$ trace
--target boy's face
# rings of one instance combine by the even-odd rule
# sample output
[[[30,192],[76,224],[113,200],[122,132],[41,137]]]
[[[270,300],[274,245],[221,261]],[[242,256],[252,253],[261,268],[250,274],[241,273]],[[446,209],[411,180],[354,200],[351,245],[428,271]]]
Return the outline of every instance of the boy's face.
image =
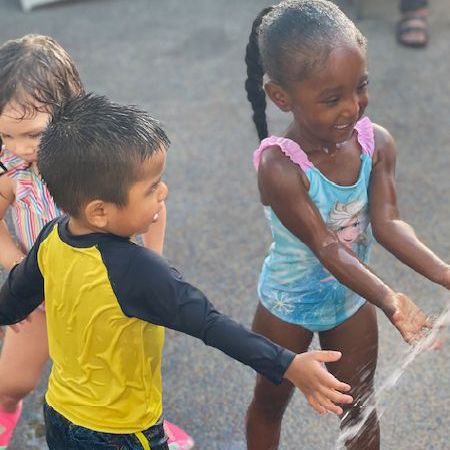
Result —
[[[128,203],[122,207],[114,205],[111,212],[108,222],[108,232],[121,236],[127,237],[136,234],[144,233],[149,230],[150,225],[158,220],[158,216],[168,192],[166,184],[162,181],[162,177],[164,170],[166,155],[165,150],[160,150],[152,154],[154,155],[143,162],[141,167],[142,177],[131,186],[128,192]]]
[[[41,136],[48,124],[50,119],[50,113],[35,110],[33,114],[24,112],[22,108],[13,102],[9,102],[5,107],[0,117],[0,133],[5,148],[13,154],[27,162],[34,163],[37,159],[37,151]]]

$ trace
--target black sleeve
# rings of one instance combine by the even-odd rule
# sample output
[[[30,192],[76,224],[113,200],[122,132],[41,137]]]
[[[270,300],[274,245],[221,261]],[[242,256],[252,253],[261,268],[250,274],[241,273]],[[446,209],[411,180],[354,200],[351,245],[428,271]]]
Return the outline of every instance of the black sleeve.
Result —
[[[132,246],[129,252],[129,257],[125,257],[122,251],[120,262],[114,262],[115,258],[110,249],[101,250],[113,288],[124,314],[191,335],[202,340],[207,345],[217,348],[233,358],[251,367],[276,384],[281,383],[284,374],[296,354],[279,346],[262,336],[252,332],[228,317],[218,312],[201,291],[183,280],[178,272],[169,266],[165,260],[155,253],[138,246]]]
[[[10,325],[18,322],[24,319],[43,302],[44,296],[44,285],[43,278],[38,266],[37,257],[39,246],[54,226],[56,220],[51,222],[44,227],[31,250],[21,263],[13,267],[6,280],[0,290],[0,325]]]

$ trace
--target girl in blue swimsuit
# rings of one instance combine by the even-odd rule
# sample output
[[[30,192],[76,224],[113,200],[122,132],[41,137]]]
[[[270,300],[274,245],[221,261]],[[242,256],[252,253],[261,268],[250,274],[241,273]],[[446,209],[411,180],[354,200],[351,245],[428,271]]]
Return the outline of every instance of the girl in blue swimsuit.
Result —
[[[380,307],[408,343],[415,343],[430,325],[424,313],[405,295],[396,292],[379,279],[367,265],[374,238],[401,261],[432,281],[450,289],[450,267],[419,241],[411,227],[400,219],[396,201],[395,172],[395,144],[388,131],[370,121],[364,114],[368,101],[368,79],[365,38],[350,20],[331,2],[323,0],[291,0],[263,10],[254,21],[246,54],[247,72],[246,90],[253,109],[253,117],[261,143],[254,155],[261,200],[271,229],[273,241],[263,265],[258,285],[259,302],[252,329],[299,353],[307,351],[314,332],[318,332],[322,348],[339,349],[343,355],[340,361],[326,365],[333,374],[352,386],[353,405],[345,405],[340,428],[348,428],[362,417],[364,408],[373,401],[373,387],[378,345],[378,335],[375,306]],[[293,392],[293,386],[286,382],[276,388],[258,376],[253,400],[247,414],[247,441],[249,450],[272,450],[278,448],[282,416]],[[366,421],[360,433],[345,443],[348,449],[379,450],[380,432],[376,410]],[[265,116],[266,93],[281,111],[292,113],[292,121],[281,136],[269,136]]]

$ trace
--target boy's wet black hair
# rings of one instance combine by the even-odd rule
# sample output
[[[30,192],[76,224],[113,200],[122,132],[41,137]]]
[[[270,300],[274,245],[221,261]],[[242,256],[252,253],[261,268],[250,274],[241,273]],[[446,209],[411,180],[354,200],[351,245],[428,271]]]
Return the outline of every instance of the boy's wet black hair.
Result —
[[[141,110],[133,106],[126,106],[113,103],[105,97],[90,94],[70,100],[55,110],[52,120],[41,138],[38,153],[38,169],[57,205],[70,215],[77,217],[85,204],[94,199],[99,199],[121,206],[127,205],[129,188],[142,176],[142,162],[151,157],[156,151],[165,151],[171,142],[157,121]]]
[[[0,48],[0,115],[9,101],[14,101],[26,116],[34,114],[36,110],[52,112],[55,107],[75,96],[80,96],[85,92],[77,70],[70,56],[55,40],[47,36],[39,35],[26,35],[21,38],[7,41]]]
[[[366,42],[365,38],[350,19],[335,5],[331,1],[323,0],[286,0],[276,5],[263,9],[258,15],[253,23],[245,58],[247,66],[247,78],[245,85],[248,99],[252,105],[253,117],[260,141],[268,136],[266,113],[266,100],[263,85],[264,74],[268,75],[272,81],[284,87],[288,87],[290,83],[305,79],[325,61],[332,50],[347,43],[365,48]]]

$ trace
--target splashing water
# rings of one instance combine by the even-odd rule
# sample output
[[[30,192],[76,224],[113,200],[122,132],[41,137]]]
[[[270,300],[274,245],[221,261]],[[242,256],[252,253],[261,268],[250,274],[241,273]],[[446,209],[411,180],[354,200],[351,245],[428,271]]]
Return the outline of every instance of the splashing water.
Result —
[[[429,333],[410,349],[401,363],[399,367],[394,370],[392,374],[388,377],[374,393],[372,397],[364,399],[364,403],[361,415],[361,419],[355,424],[345,429],[339,436],[336,443],[336,450],[340,450],[345,449],[345,442],[358,436],[361,432],[364,425],[375,410],[377,410],[378,417],[382,416],[386,408],[380,408],[377,404],[383,394],[393,388],[407,368],[415,359],[419,354],[426,350],[431,348],[436,339],[441,328],[450,325],[450,305],[447,310],[440,315],[434,322],[433,326]]]

